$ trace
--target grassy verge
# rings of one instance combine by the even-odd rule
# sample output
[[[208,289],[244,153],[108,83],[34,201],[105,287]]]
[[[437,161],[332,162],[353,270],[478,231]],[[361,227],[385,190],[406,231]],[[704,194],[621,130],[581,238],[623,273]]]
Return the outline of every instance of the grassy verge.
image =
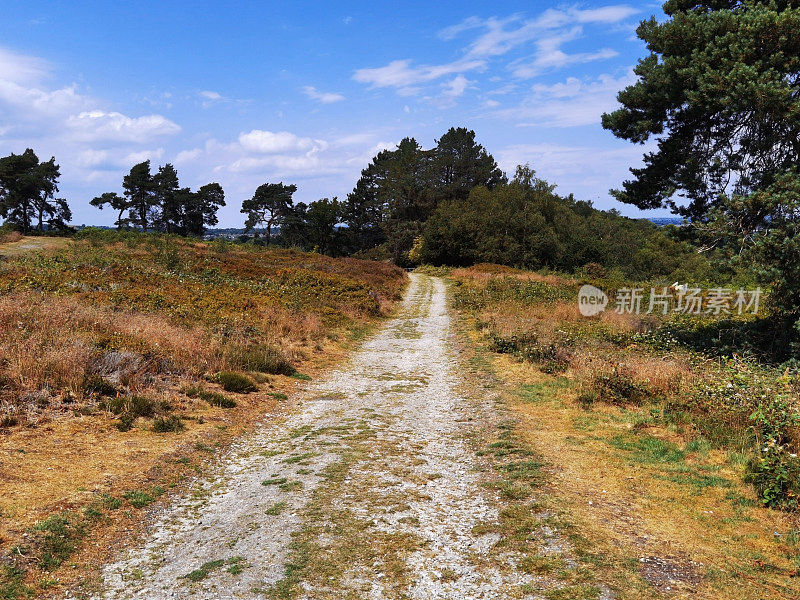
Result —
[[[525,567],[557,574],[569,586],[582,586],[563,597],[598,597],[598,586],[612,590],[618,597],[795,598],[800,588],[796,576],[800,561],[799,529],[796,513],[776,508],[792,508],[791,474],[775,473],[791,462],[773,461],[775,444],[791,455],[793,426],[793,380],[755,360],[725,359],[679,341],[663,344],[665,328],[674,331],[680,324],[637,321],[612,314],[588,321],[577,315],[577,281],[532,273],[470,269],[450,273],[454,302],[479,361],[497,378],[498,392],[510,418],[487,451],[500,456],[509,468],[500,484],[502,496],[522,496],[507,520],[509,543],[531,544],[528,530],[541,530],[541,518],[570,545],[578,566],[568,578],[562,562],[534,552]],[[545,593],[559,598],[557,588]]]

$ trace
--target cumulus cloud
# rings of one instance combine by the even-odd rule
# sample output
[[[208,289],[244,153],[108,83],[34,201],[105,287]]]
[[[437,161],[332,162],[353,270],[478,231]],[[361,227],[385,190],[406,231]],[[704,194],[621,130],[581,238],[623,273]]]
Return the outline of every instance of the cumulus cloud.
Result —
[[[159,137],[172,135],[180,132],[181,128],[175,123],[160,115],[148,115],[136,118],[132,118],[117,112],[106,112],[99,110],[92,110],[68,117],[66,125],[73,133],[73,139],[86,142],[126,142],[143,143]]]
[[[303,89],[304,93],[310,98],[324,104],[329,104],[345,100],[345,98],[342,94],[327,92],[321,92],[312,86],[305,86]]]
[[[607,74],[601,75],[594,79],[580,79],[571,77],[562,82],[551,85],[533,85],[531,94],[522,101],[518,106],[496,111],[493,116],[512,119],[522,126],[572,127],[587,125],[595,125],[599,123],[601,114],[615,109],[617,105],[616,96],[620,90],[636,81],[636,77],[631,70],[619,77]]]
[[[244,150],[251,152],[263,154],[272,154],[302,151],[307,151],[324,146],[325,142],[307,137],[301,137],[286,131],[273,132],[255,129],[247,133],[241,133],[238,138],[239,143]]]

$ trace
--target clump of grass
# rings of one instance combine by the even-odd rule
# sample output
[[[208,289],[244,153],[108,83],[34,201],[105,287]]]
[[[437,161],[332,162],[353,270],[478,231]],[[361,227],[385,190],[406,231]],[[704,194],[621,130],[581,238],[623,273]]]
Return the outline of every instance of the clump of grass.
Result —
[[[227,354],[228,362],[241,370],[278,375],[292,375],[296,370],[282,352],[274,346],[263,344],[257,344],[250,346],[234,346],[228,349]]]
[[[274,477],[269,479],[262,481],[262,486],[281,485],[286,484],[288,478],[284,477]]]
[[[70,513],[63,513],[54,515],[34,526],[31,530],[35,538],[36,545],[38,549],[40,566],[44,571],[49,571],[58,567],[75,552],[78,543],[85,533],[85,527],[81,520]]]
[[[288,399],[288,397],[286,394],[279,392],[273,392],[269,393],[269,395],[274,398],[281,401],[284,401]]]
[[[265,514],[271,516],[276,516],[282,513],[286,509],[287,505],[286,501],[282,501],[274,504],[265,511]]]
[[[220,384],[225,391],[237,393],[247,393],[257,391],[257,387],[254,381],[250,378],[242,374],[230,371],[221,371],[214,376],[214,381]]]
[[[83,391],[88,394],[96,394],[102,396],[115,396],[119,393],[117,387],[112,383],[103,377],[98,375],[86,375],[83,382],[82,387]]]
[[[7,600],[14,600],[32,597],[33,592],[29,587],[24,584],[25,575],[25,571],[11,564],[0,564],[0,599]]]
[[[132,415],[126,413],[121,415],[120,419],[114,424],[117,429],[122,432],[130,431],[133,427],[136,417]]]
[[[198,582],[203,580],[209,576],[211,572],[220,568],[225,564],[225,560],[220,559],[211,561],[205,563],[200,567],[181,577],[182,578],[194,582]]]
[[[653,394],[646,382],[636,381],[632,375],[619,368],[615,368],[608,372],[595,373],[578,397],[578,401],[584,405],[590,405],[595,402],[602,401],[614,404],[632,404],[639,405],[652,398]]]
[[[183,390],[186,395],[192,398],[199,398],[214,406],[218,406],[224,408],[233,408],[237,406],[237,402],[233,399],[220,393],[207,391],[197,386],[189,386]]]
[[[101,407],[117,415],[127,414],[134,418],[141,417],[152,417],[155,413],[156,405],[151,399],[137,395],[131,395],[127,396],[122,396],[105,400],[101,403]]]
[[[152,430],[157,433],[177,433],[185,430],[185,426],[182,419],[176,415],[171,415],[167,417],[159,417],[155,419],[152,426]]]
[[[235,400],[225,395],[214,392],[203,391],[199,395],[200,398],[208,402],[209,404],[223,408],[233,408],[237,406],[237,404]]]
[[[226,571],[232,575],[237,575],[244,571],[247,565],[244,558],[239,556],[230,558],[226,561],[229,566]]]
[[[130,504],[134,508],[143,508],[154,502],[156,498],[164,493],[163,487],[155,487],[150,493],[139,490],[132,490],[123,494],[123,496]]]

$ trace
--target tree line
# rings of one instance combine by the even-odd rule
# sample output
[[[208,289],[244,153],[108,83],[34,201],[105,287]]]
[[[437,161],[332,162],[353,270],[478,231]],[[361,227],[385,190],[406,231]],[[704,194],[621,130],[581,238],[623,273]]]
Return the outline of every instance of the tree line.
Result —
[[[595,210],[591,204],[555,194],[555,187],[538,178],[530,166],[520,166],[510,181],[492,156],[476,139],[475,132],[464,128],[451,128],[427,150],[414,138],[405,138],[393,149],[380,151],[361,172],[361,176],[345,199],[324,198],[308,203],[294,202],[297,185],[265,182],[241,206],[249,241],[260,244],[293,247],[335,256],[357,255],[412,266],[423,262],[438,265],[465,265],[488,262],[533,269],[544,267],[570,271],[593,262],[635,278],[671,272],[691,251],[648,222],[622,218],[618,213]],[[167,163],[153,171],[149,160],[134,165],[122,179],[122,193],[106,192],[90,201],[93,206],[114,211],[117,228],[198,236],[217,223],[217,210],[225,205],[225,193],[218,183],[208,183],[195,191],[181,186],[175,166]],[[53,200],[59,170],[53,159],[40,164],[30,149],[22,157],[30,157],[29,172],[14,166],[21,162],[16,155],[0,160],[0,173],[15,173],[18,181],[41,181],[26,191],[32,206],[60,202],[43,213],[58,217],[38,221],[38,229],[63,227],[69,210],[64,201]],[[9,212],[9,220],[29,232],[34,222]],[[27,196],[20,191],[14,198]],[[13,167],[3,171],[6,162]]]

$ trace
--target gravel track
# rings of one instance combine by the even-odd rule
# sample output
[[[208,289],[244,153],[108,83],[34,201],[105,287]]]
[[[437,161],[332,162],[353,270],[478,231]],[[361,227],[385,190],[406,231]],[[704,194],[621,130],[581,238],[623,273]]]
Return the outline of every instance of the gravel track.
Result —
[[[450,339],[451,330],[443,281],[414,273],[399,314],[383,326],[345,366],[309,386],[288,417],[264,427],[236,444],[208,479],[199,483],[194,493],[162,511],[148,529],[143,542],[104,569],[104,598],[192,598],[198,600],[269,597],[463,599],[520,597],[519,587],[534,580],[507,565],[485,559],[499,538],[494,534],[474,534],[477,525],[496,522],[498,506],[493,492],[482,486],[484,467],[469,444],[476,410],[491,410],[491,403],[465,399]],[[294,575],[286,573],[288,564],[303,565]],[[293,596],[278,596],[278,591],[291,589]]]

